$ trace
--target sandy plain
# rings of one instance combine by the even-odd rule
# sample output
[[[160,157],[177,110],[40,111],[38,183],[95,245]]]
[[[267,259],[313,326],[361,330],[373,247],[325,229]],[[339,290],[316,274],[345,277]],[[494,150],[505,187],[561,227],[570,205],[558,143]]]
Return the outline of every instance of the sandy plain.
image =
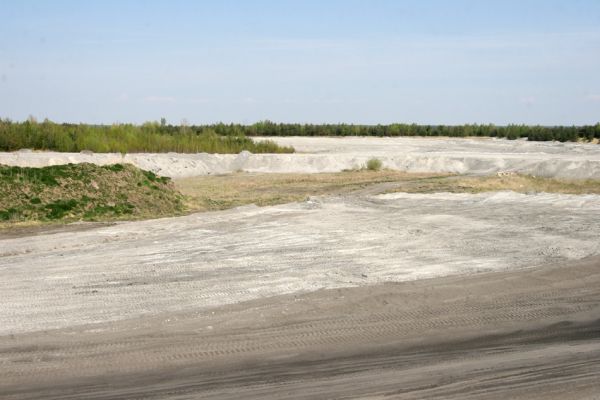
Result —
[[[512,398],[599,399],[600,386],[600,195],[496,192],[478,193],[381,193],[368,189],[269,207],[246,206],[235,209],[154,220],[95,225],[75,224],[63,228],[0,234],[0,397],[8,399],[204,399],[435,398]],[[557,159],[595,160],[595,148],[571,144]],[[346,142],[318,149],[307,140],[307,150],[333,157],[353,146]],[[376,153],[376,148],[367,148],[365,158]],[[562,144],[548,144],[549,154]]]

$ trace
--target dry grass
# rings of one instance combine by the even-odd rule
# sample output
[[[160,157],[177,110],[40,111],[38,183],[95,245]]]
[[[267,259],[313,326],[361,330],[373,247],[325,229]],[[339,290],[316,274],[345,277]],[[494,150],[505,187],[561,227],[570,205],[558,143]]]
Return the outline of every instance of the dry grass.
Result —
[[[600,194],[600,181],[596,180],[570,180],[536,177],[524,175],[512,175],[508,176],[493,176],[471,177],[458,176],[442,177],[406,182],[387,192],[405,192],[420,193],[443,192],[456,192],[475,193],[493,191],[509,190],[522,193],[541,192],[571,194]]]
[[[308,196],[323,195],[338,195],[361,189],[373,184],[389,182],[405,182],[438,176],[440,174],[412,174],[388,170],[378,171],[358,170],[338,173],[306,174],[262,174],[244,173],[216,176],[203,176],[176,180],[175,185],[178,190],[187,197],[187,207],[192,210],[200,211],[224,209],[249,204],[264,206],[305,200]]]
[[[388,184],[377,188],[372,193],[381,191],[392,192],[427,193],[440,192],[459,192],[474,193],[492,191],[510,190],[523,193],[540,192],[579,194],[600,193],[600,181],[579,181],[544,178],[521,175],[472,177],[434,174],[419,174],[385,170],[379,171],[354,170],[340,173],[305,174],[266,174],[244,173],[215,176],[203,176],[181,179],[174,182],[177,189],[186,196],[186,208],[191,211],[201,211],[220,210],[250,204],[265,206],[306,200],[309,196],[324,195],[339,195],[348,193],[377,184]]]
[[[39,168],[28,175],[23,173],[12,173],[14,168],[7,167],[0,184],[0,212],[9,216],[9,220],[0,221],[0,228],[21,226],[25,229],[43,222],[67,222],[80,219],[100,221],[124,219],[141,219],[182,214],[188,212],[219,210],[250,204],[265,206],[306,200],[309,196],[326,195],[342,195],[357,191],[361,194],[374,194],[384,192],[430,193],[437,192],[458,192],[475,193],[489,191],[510,190],[523,193],[540,192],[579,194],[600,194],[600,180],[568,180],[544,178],[521,175],[473,177],[422,173],[418,174],[387,170],[373,171],[363,169],[337,173],[307,174],[266,174],[244,173],[216,176],[201,176],[168,182],[149,173],[127,166],[114,167],[100,167],[87,165]],[[59,200],[76,200],[77,204],[67,210],[59,209]],[[125,204],[130,207],[119,213],[119,203]],[[92,181],[98,184],[98,190],[92,190]],[[183,196],[172,189],[177,189]]]

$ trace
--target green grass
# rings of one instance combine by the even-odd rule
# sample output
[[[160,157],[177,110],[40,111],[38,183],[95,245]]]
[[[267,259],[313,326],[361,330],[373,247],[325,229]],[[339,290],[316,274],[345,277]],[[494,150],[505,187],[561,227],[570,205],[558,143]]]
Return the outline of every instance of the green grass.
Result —
[[[169,178],[159,176],[149,171],[143,171],[131,165],[118,164],[103,166],[98,166],[91,164],[69,164],[40,168],[28,168],[0,166],[0,223],[5,225],[22,222],[91,221],[148,218],[181,214],[184,210],[182,196],[174,187]]]

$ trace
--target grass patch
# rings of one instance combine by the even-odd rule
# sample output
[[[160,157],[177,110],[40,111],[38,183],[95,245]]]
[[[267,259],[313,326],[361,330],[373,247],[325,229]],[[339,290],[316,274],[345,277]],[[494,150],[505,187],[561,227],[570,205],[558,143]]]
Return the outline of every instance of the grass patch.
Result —
[[[102,168],[106,169],[110,171],[116,172],[120,172],[124,170],[124,166],[122,164],[116,163],[118,164],[114,164],[102,166]]]
[[[51,220],[58,219],[62,218],[68,213],[73,210],[77,207],[78,203],[75,199],[70,199],[68,200],[57,200],[49,203],[44,206],[48,211],[46,218]]]
[[[30,222],[104,221],[108,220],[148,218],[180,214],[184,211],[183,196],[175,190],[172,182],[167,178],[158,176],[151,172],[141,170],[131,165],[118,164],[103,166],[98,166],[91,164],[69,164],[39,168],[27,168],[0,166],[0,221],[3,225]]]

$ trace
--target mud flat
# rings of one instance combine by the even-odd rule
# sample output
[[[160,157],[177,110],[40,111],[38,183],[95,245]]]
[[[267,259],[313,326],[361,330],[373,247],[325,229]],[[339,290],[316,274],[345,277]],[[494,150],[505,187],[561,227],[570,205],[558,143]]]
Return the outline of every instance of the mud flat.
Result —
[[[600,146],[595,144],[513,141],[498,139],[397,138],[336,138],[283,137],[273,138],[278,144],[294,146],[298,154],[251,154],[245,151],[237,155],[167,153],[163,154],[91,154],[23,151],[8,153],[0,153],[0,164],[35,167],[60,164],[88,162],[98,164],[129,163],[164,176],[178,178],[202,175],[230,173],[236,171],[282,173],[305,173],[334,172],[362,167],[372,157],[378,157],[386,168],[411,172],[437,172],[487,174],[502,171],[510,171],[539,176],[578,179],[600,179]]]

